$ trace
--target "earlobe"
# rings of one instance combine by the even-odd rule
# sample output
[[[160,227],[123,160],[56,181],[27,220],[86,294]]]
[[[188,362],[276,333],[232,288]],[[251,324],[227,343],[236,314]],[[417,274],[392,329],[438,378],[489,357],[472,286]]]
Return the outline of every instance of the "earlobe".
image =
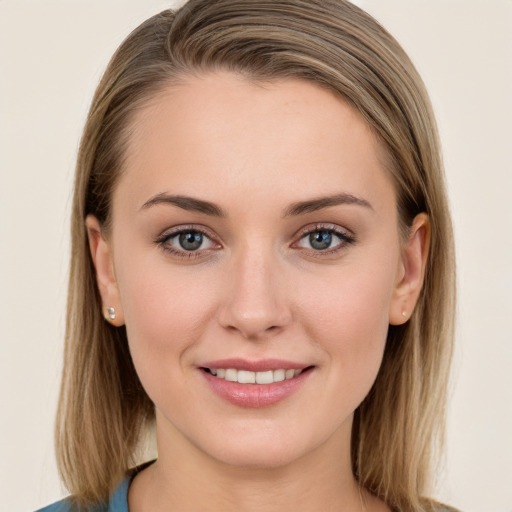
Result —
[[[107,239],[103,236],[101,226],[97,218],[92,215],[88,215],[85,221],[92,260],[95,268],[96,276],[96,280],[102,301],[103,317],[110,323],[116,326],[120,326],[124,324],[124,318],[122,310],[120,297],[114,270],[111,247]]]
[[[402,259],[399,271],[397,275],[397,281],[390,306],[389,317],[389,323],[392,325],[399,325],[407,322],[411,316],[420,294],[423,285],[426,265],[429,251],[430,239],[430,223],[428,217],[425,213],[421,213],[414,218],[407,243],[402,252]]]

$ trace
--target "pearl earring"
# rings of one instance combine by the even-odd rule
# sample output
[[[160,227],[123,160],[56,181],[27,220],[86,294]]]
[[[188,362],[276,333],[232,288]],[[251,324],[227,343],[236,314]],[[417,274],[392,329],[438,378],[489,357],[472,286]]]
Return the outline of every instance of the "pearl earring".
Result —
[[[407,313],[404,309],[402,312],[402,315],[403,317],[407,317]]]
[[[113,307],[106,307],[106,310],[105,319],[109,321],[112,321],[116,319],[116,315],[115,308]]]

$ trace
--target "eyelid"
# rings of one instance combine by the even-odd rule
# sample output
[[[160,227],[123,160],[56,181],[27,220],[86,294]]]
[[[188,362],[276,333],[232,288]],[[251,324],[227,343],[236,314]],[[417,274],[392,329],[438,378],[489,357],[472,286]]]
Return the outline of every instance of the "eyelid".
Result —
[[[156,237],[155,242],[163,250],[179,257],[191,259],[205,257],[212,251],[222,248],[222,244],[218,240],[218,236],[209,229],[201,225],[189,224],[187,225],[181,225],[166,229],[161,234]],[[339,252],[347,248],[348,245],[353,244],[357,241],[355,234],[350,230],[336,224],[328,223],[317,223],[305,226],[297,231],[293,238],[295,240],[291,245],[292,248],[296,248],[319,257]],[[192,231],[199,233],[211,241],[214,247],[189,251],[172,246],[168,241],[182,233]],[[326,231],[336,236],[340,239],[339,243],[333,247],[322,250],[298,246],[298,243],[307,236],[317,231]]]
[[[355,239],[355,234],[350,230],[348,228],[342,227],[336,224],[328,223],[315,223],[303,227],[298,230],[294,236],[294,238],[300,238],[304,236],[313,232],[320,231],[326,231],[331,232],[335,234],[339,234],[344,237],[347,238]]]
[[[220,248],[223,246],[217,241],[218,237],[209,230],[203,226],[191,224],[189,225],[181,225],[166,229],[161,234],[156,237],[155,243],[162,248],[162,250],[177,256],[190,259],[195,258],[204,257],[206,253]],[[203,249],[199,249],[195,251],[189,251],[172,246],[168,241],[185,232],[195,232],[199,233],[210,241],[213,245],[213,247]]]
[[[357,240],[355,234],[347,228],[343,228],[338,225],[329,223],[317,223],[302,228],[296,233],[295,237],[297,240],[292,245],[292,246],[319,256],[331,254],[345,249],[347,245],[354,244]],[[301,247],[296,245],[307,236],[318,231],[326,231],[338,237],[341,242],[334,247],[323,250],[316,250],[312,248]]]

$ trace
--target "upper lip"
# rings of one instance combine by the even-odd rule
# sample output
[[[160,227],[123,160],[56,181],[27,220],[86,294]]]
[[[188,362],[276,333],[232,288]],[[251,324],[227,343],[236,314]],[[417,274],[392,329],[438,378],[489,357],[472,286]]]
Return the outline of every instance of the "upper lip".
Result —
[[[304,369],[312,365],[287,360],[275,359],[268,359],[251,361],[240,358],[228,358],[204,363],[199,366],[203,368],[216,369],[230,369],[243,370],[257,372],[281,369]]]

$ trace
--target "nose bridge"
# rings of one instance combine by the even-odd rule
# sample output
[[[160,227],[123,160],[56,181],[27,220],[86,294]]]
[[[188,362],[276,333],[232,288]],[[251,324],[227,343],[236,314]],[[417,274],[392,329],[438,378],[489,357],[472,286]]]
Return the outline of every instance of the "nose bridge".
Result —
[[[282,269],[279,263],[278,258],[269,240],[260,240],[259,242],[247,243],[234,252],[230,266],[230,284],[228,293],[221,308],[220,321],[224,327],[240,332],[245,338],[256,338],[283,327],[289,322],[291,315],[282,281]]]

